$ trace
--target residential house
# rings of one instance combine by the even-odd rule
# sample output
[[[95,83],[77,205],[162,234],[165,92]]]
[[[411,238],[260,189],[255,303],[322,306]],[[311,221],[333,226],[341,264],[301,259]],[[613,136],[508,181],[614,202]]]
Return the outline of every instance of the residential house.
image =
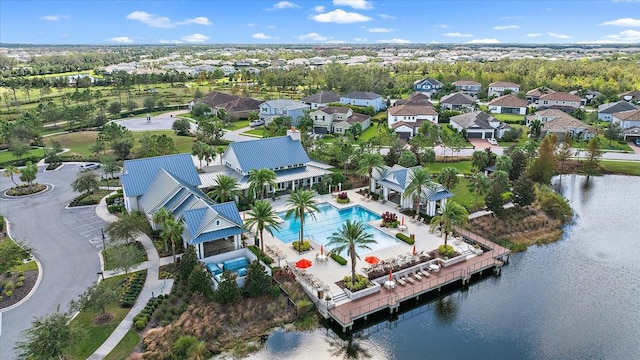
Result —
[[[368,128],[371,124],[371,118],[369,115],[354,113],[346,119],[340,120],[336,120],[333,125],[334,133],[341,134],[347,134],[351,127],[356,124],[360,124],[361,131],[363,131]]]
[[[618,95],[620,99],[625,100],[623,101],[633,102],[635,103],[640,102],[640,90],[630,90],[632,91],[625,92]]]
[[[491,113],[504,114],[509,114],[526,115],[527,108],[528,104],[527,101],[519,98],[513,94],[508,94],[499,97],[492,100],[488,103],[488,108]]]
[[[547,109],[551,108],[556,109],[560,109],[564,111],[572,111],[580,108],[582,103],[582,99],[580,96],[574,95],[564,92],[556,92],[552,93],[541,95],[538,103],[538,109]]]
[[[424,105],[418,105],[406,104],[389,108],[387,117],[388,125],[391,128],[402,138],[406,140],[410,139],[417,133],[420,126],[426,121],[436,124],[438,123],[438,114],[432,107]]]
[[[247,118],[252,111],[259,112],[262,101],[246,97],[241,97],[224,93],[217,91],[209,92],[201,99],[192,100],[189,104],[189,110],[191,110],[196,103],[203,103],[209,106],[211,113],[216,113],[220,109],[224,109],[226,112],[226,118],[229,120],[236,120],[242,118]]]
[[[421,92],[429,96],[431,96],[442,89],[443,83],[435,79],[431,78],[427,78],[415,81],[413,85],[413,90],[417,92]]]
[[[385,166],[381,168],[374,169],[373,176],[376,186],[381,188],[382,192],[382,199],[396,203],[402,208],[410,208],[415,209],[415,201],[419,201],[420,212],[430,216],[436,216],[438,209],[443,209],[446,205],[447,199],[455,195],[439,184],[432,181],[431,186],[425,187],[419,197],[406,191],[413,178],[413,174],[414,170],[422,166],[407,168],[396,164],[392,167]]]
[[[613,114],[630,110],[637,110],[638,107],[629,102],[623,100],[619,100],[621,101],[603,104],[598,107],[598,119],[604,121],[611,121],[613,117]]]
[[[533,114],[526,117],[526,125],[530,126],[533,121],[536,120],[540,121],[543,125],[541,131],[541,135],[554,134],[562,141],[566,136],[573,138],[590,139],[596,135],[595,129],[591,126],[563,111],[559,109],[548,109],[544,110],[540,110]]]
[[[297,126],[299,122],[300,118],[304,117],[306,111],[310,109],[310,105],[306,104],[302,102],[288,99],[278,99],[266,101],[260,104],[259,118],[265,122],[265,124],[269,124],[273,118],[281,116],[290,117],[293,125]]]
[[[584,106],[590,104],[593,99],[601,95],[603,95],[599,92],[594,90],[584,89],[580,89],[582,90],[573,90],[569,92],[571,94],[581,96],[583,99]]]
[[[320,182],[322,176],[331,174],[331,166],[313,161],[309,158],[300,141],[300,132],[293,127],[286,136],[274,137],[248,141],[231,142],[222,157],[222,164],[206,168],[207,172],[200,175],[201,187],[211,187],[217,184],[216,179],[219,174],[224,174],[235,178],[238,182],[240,189],[246,191],[249,187],[249,172],[253,169],[267,168],[273,170],[276,174],[276,188],[267,186],[266,191],[269,195],[276,191],[293,190],[300,188],[309,188]]]
[[[511,129],[509,125],[496,119],[492,116],[482,111],[476,111],[454,116],[450,118],[450,125],[455,129],[464,133],[467,138],[477,138],[486,139],[495,138],[497,139],[502,137],[506,131]]]
[[[488,91],[488,97],[502,96],[505,91],[509,90],[515,93],[519,92],[520,86],[517,84],[510,82],[504,82],[496,82],[489,84]]]
[[[465,112],[473,111],[475,102],[475,99],[469,95],[460,92],[444,95],[440,100],[440,105],[443,110],[449,110]]]
[[[611,122],[620,124],[621,129],[625,130],[631,128],[637,127],[640,128],[640,109],[635,109],[633,110],[628,110],[619,112],[612,114],[612,118]]]
[[[225,76],[228,76],[234,74],[236,71],[237,70],[233,67],[235,66],[228,65],[224,65],[219,67],[219,69],[223,72]]]
[[[320,91],[320,92],[310,95],[301,99],[302,102],[309,104],[311,109],[316,109],[328,106],[328,104],[333,103],[340,102],[340,95],[338,95],[329,91]]]
[[[419,105],[433,107],[433,103],[431,103],[429,96],[423,93],[419,92],[414,92],[406,99],[400,99],[394,102],[394,106],[403,105]]]
[[[371,106],[377,112],[385,108],[386,104],[383,99],[381,95],[371,92],[355,91],[340,97],[340,103],[344,104],[351,105],[366,107]]]
[[[201,182],[190,154],[178,154],[124,161],[124,173],[121,177],[125,207],[129,211],[138,211],[143,214],[155,229],[161,227],[153,222],[153,217],[160,209],[164,208],[171,212],[177,221],[184,225],[183,246],[194,246],[199,259],[215,254],[236,250],[242,247],[241,234],[246,231],[242,227],[242,221],[235,203],[231,202],[217,204],[211,201],[198,187]]]
[[[481,90],[482,84],[478,82],[470,80],[459,80],[452,83],[455,87],[457,91],[462,93],[476,98],[478,94]]]
[[[329,107],[324,107],[312,112],[309,114],[314,124],[314,132],[319,134],[334,133],[344,134],[354,123],[359,123],[363,131],[370,126],[370,116],[362,114],[354,113],[352,109],[348,107],[328,106]]]
[[[525,96],[526,100],[529,104],[538,104],[541,95],[549,94],[555,92],[554,90],[550,89],[547,87],[539,87],[541,88],[536,88],[528,91]]]

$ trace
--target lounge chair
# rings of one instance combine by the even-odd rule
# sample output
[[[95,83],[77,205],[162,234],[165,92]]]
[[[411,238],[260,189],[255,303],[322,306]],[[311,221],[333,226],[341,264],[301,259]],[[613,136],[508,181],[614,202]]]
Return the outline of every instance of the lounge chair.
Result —
[[[405,276],[404,278],[403,276],[403,280],[410,282],[411,284],[415,284],[415,280],[409,276]]]
[[[416,280],[420,280],[420,281],[422,280],[422,276],[416,271],[416,272],[412,274],[413,276]]]
[[[406,286],[406,283],[403,278],[398,278],[397,277],[396,282],[401,285]]]
[[[419,272],[422,276],[427,277],[431,276],[430,275],[428,271],[425,271],[425,269],[420,269]]]

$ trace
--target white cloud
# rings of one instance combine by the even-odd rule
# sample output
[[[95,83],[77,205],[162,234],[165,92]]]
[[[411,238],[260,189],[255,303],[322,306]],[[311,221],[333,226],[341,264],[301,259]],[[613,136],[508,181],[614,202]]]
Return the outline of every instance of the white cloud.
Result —
[[[620,34],[608,35],[605,40],[609,42],[624,43],[640,43],[640,31],[634,30],[624,30]]]
[[[547,35],[554,38],[561,39],[569,39],[573,37],[565,34],[564,34],[552,32],[548,32]]]
[[[622,18],[611,21],[604,22],[599,24],[600,25],[618,26],[625,27],[640,27],[640,19],[626,18]]]
[[[295,9],[300,8],[300,6],[294,3],[287,1],[281,1],[273,5],[273,7],[267,10],[272,10],[291,9]]]
[[[351,12],[347,12],[341,9],[337,9],[330,12],[318,14],[311,17],[315,21],[323,23],[338,23],[342,24],[371,21],[373,19],[358,13]]]
[[[248,23],[247,26],[249,27],[253,27],[257,26],[257,24],[253,23]]]
[[[41,20],[50,21],[57,21],[70,18],[70,15],[48,15],[40,18]]]
[[[265,28],[270,29],[274,29],[277,27],[273,25],[269,25]]]
[[[319,12],[323,12],[325,11],[325,7],[320,5],[314,7],[314,11]]]
[[[506,30],[513,29],[517,29],[520,27],[517,25],[505,25],[503,26],[496,26],[492,28],[495,30]]]
[[[159,43],[164,44],[181,44],[184,43],[178,40],[165,40],[161,39],[160,41],[159,39]]]
[[[446,33],[442,34],[443,36],[452,37],[473,37],[473,34],[464,33],[454,32],[449,32],[451,33]]]
[[[542,33],[529,33],[525,35],[528,37],[539,37],[543,35]]]
[[[395,31],[393,29],[385,28],[370,28],[369,27],[368,32],[373,33],[387,33]]]
[[[304,40],[319,41],[325,41],[331,39],[328,37],[322,36],[319,34],[314,32],[298,36],[298,39],[301,40],[306,41]]]
[[[500,43],[500,41],[496,39],[492,38],[486,38],[482,39],[475,39],[468,42],[468,43],[473,44],[496,44]]]
[[[122,37],[114,37],[106,39],[107,42],[111,42],[119,44],[129,44],[134,42],[135,41],[130,38],[125,36],[120,36]]]
[[[278,39],[278,37],[275,37],[267,35],[263,33],[256,33],[252,35],[252,38],[262,40]]]
[[[333,4],[336,6],[347,6],[351,7],[355,9],[366,10],[373,9],[373,5],[368,1],[364,0],[333,0]]]
[[[386,14],[379,14],[378,16],[384,19],[397,19],[396,17]]]
[[[398,38],[394,38],[392,39],[384,39],[377,41],[380,43],[386,43],[403,44],[407,44],[412,42],[409,40]]]
[[[439,24],[434,27],[445,29],[449,28],[449,25],[445,24]]]
[[[183,36],[180,39],[185,42],[192,43],[202,43],[208,40],[209,38],[210,37],[202,34],[194,33],[194,34]]]
[[[210,26],[212,24],[207,17],[198,17],[181,21],[171,21],[168,17],[160,16],[153,14],[148,13],[144,11],[134,11],[126,16],[126,19],[132,20],[139,21],[151,27],[164,28],[173,28],[179,26],[194,24]]]
[[[329,40],[331,41],[327,41],[326,43],[333,44],[343,44],[347,42],[344,40]]]

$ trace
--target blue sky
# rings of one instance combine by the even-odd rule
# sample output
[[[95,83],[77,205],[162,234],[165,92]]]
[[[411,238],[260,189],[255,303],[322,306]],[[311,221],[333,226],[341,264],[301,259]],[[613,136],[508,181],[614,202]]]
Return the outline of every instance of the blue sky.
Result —
[[[224,1],[90,1],[86,0],[62,1],[1,0],[0,5],[0,43],[67,44],[150,44],[173,43],[193,44],[226,43],[483,43],[640,43],[640,0],[575,1],[459,1],[455,0],[441,1],[375,1],[353,0],[313,1],[252,1],[246,0]]]

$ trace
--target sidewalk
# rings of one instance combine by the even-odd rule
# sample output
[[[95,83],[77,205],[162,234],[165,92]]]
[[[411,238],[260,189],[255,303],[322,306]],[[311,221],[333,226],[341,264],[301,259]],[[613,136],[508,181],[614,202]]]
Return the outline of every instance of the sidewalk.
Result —
[[[145,284],[136,302],[129,312],[112,333],[105,341],[88,359],[95,360],[99,360],[105,358],[118,344],[124,337],[131,328],[133,324],[133,317],[143,310],[149,299],[161,294],[169,294],[173,284],[173,279],[159,279],[159,266],[173,262],[171,257],[167,257],[160,259],[151,239],[145,233],[137,239],[142,243],[147,254],[148,260],[135,268],[137,269],[147,269],[147,275]],[[96,214],[106,221],[112,222],[118,219],[115,215],[108,213],[104,198],[96,208]],[[105,274],[105,277],[116,275],[113,273]]]

